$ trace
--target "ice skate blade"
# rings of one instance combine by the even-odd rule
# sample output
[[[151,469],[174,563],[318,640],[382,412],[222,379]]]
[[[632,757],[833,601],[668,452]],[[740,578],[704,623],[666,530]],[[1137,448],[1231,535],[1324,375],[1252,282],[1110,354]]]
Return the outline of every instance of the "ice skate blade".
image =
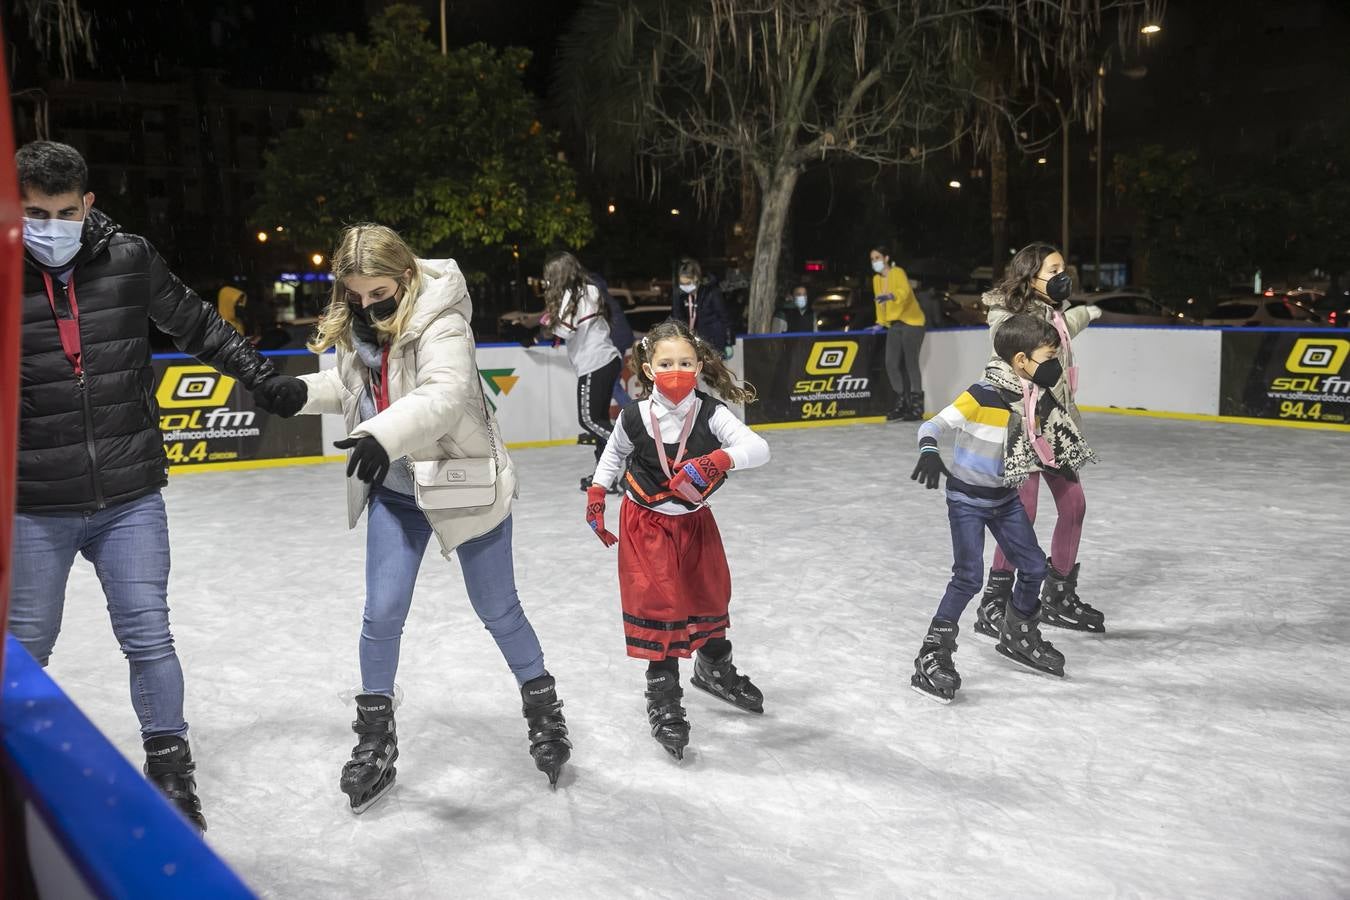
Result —
[[[388,780],[384,782],[382,786],[377,787],[373,793],[366,799],[358,803],[353,796],[348,795],[351,802],[351,810],[353,814],[360,815],[386,795],[394,787],[396,770],[387,770]]]
[[[738,709],[756,714],[763,714],[763,705],[753,706],[744,705],[716,690],[713,686],[694,675],[690,680],[691,685],[698,688],[708,694],[733,706]]]
[[[945,706],[950,704],[955,696],[948,698],[941,695],[933,693],[917,685],[911,684],[911,689],[922,696],[933,701]]]
[[[1104,625],[1099,626],[1094,626],[1089,624],[1064,621],[1052,621],[1043,617],[1042,624],[1048,626],[1070,631],[1075,631],[1087,633],[1101,634],[1106,632]]]
[[[1062,669],[1057,671],[1046,667],[1039,666],[1028,660],[1008,650],[1001,643],[995,648],[999,654],[1035,672],[1061,678],[1065,677]]]
[[[986,625],[981,621],[977,620],[973,630],[978,634],[996,641],[1000,639],[999,631],[992,626]]]

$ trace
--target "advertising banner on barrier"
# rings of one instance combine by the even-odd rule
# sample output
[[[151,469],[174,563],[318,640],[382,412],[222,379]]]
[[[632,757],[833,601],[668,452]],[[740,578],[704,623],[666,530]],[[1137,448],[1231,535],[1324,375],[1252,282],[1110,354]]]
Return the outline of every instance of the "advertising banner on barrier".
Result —
[[[894,407],[897,398],[886,377],[884,366],[885,335],[870,333],[847,333],[834,335],[808,335],[749,339],[745,341],[745,378],[757,388],[759,400],[745,408],[747,424],[758,424],[881,416]]]
[[[1343,424],[1350,422],[1350,341],[1332,331],[1290,331],[1225,331],[1222,337],[1220,392],[1220,415]]]
[[[154,398],[159,410],[159,422],[169,463],[174,466],[262,459],[317,456],[322,454],[320,417],[306,416],[284,420],[255,409],[251,393],[235,380],[190,358],[157,358],[152,361],[155,374]],[[318,371],[318,357],[308,352],[296,355],[270,355],[280,374],[299,375]]]

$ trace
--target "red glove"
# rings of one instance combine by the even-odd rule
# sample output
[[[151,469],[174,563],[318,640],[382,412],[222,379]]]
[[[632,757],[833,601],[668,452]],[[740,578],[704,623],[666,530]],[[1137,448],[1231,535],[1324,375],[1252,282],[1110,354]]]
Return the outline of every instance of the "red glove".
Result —
[[[669,489],[687,499],[698,499],[729,470],[734,466],[730,458],[724,450],[718,449],[707,455],[698,457],[684,462],[674,474],[669,483]],[[699,497],[690,498],[691,488]]]
[[[618,542],[618,538],[605,529],[604,519],[606,490],[602,486],[593,484],[587,491],[587,498],[586,521],[606,547],[610,547]]]

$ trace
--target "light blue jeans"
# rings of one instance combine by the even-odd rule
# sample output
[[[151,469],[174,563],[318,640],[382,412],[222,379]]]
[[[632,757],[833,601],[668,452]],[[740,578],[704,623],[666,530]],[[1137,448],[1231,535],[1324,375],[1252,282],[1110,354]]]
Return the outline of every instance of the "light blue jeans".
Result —
[[[368,509],[366,576],[366,601],[359,651],[363,690],[368,693],[393,694],[403,628],[410,606],[420,564],[433,531],[430,524],[411,496],[377,486],[371,493]],[[499,648],[519,685],[545,674],[543,654],[538,639],[519,602],[514,577],[512,550],[512,520],[509,516],[489,533],[462,544],[456,549],[471,604]]]
[[[184,678],[170,630],[167,599],[170,556],[165,505],[159,492],[92,513],[16,514],[8,628],[35,659],[45,667],[52,652],[61,627],[68,575],[78,553],[92,563],[102,588],[115,635],[129,664],[131,699],[140,721],[143,739],[163,735],[185,736],[188,728],[183,716]]]

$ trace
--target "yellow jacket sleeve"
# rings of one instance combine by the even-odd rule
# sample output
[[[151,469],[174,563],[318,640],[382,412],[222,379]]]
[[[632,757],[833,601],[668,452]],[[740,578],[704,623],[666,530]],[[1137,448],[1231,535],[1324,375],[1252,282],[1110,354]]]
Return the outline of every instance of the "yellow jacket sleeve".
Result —
[[[925,318],[916,296],[904,270],[897,266],[892,266],[885,275],[885,282],[883,286],[883,276],[879,274],[873,276],[873,291],[876,298],[876,320],[878,324],[889,325],[898,321],[908,325],[921,326],[925,325]]]

